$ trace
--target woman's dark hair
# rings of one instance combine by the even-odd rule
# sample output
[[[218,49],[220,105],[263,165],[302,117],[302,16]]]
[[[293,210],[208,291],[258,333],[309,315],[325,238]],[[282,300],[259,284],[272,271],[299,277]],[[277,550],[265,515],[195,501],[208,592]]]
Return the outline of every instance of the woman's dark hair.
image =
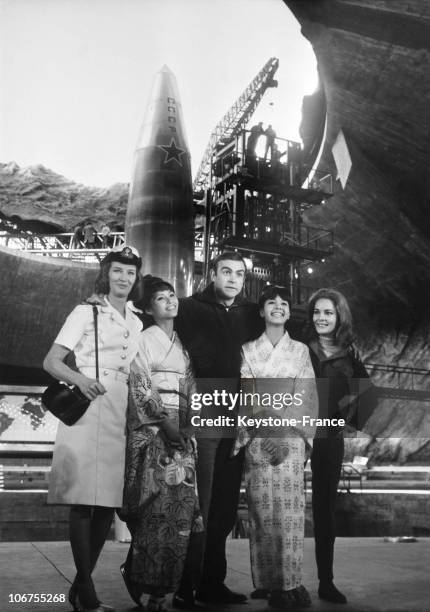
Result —
[[[153,276],[148,274],[143,277],[143,296],[139,306],[143,309],[146,315],[146,309],[149,309],[151,305],[151,301],[157,292],[167,290],[175,292],[174,288],[169,282],[162,279],[162,278]]]
[[[354,340],[352,316],[348,303],[344,295],[335,289],[329,288],[321,288],[313,294],[309,300],[307,314],[308,318],[307,325],[307,331],[309,340],[318,337],[313,321],[313,316],[316,302],[320,299],[329,299],[334,305],[337,317],[337,321],[334,338],[336,345],[344,348],[350,345]]]
[[[113,261],[102,261],[100,264],[100,270],[95,282],[95,293],[108,295],[110,288],[109,285],[109,279],[108,274]],[[136,265],[136,279],[127,299],[135,302],[140,300],[142,296],[142,277]]]
[[[270,286],[265,287],[260,295],[258,302],[258,307],[260,311],[263,308],[266,301],[274,298],[278,295],[282,299],[288,302],[290,313],[292,308],[291,299],[289,290],[285,287],[273,285],[268,285]]]

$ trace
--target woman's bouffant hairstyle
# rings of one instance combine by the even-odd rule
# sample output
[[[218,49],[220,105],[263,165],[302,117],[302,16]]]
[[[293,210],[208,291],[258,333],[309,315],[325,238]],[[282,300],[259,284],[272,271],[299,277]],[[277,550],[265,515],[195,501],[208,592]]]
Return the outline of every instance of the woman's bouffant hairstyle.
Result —
[[[289,290],[285,287],[273,285],[268,285],[270,286],[265,287],[260,295],[258,302],[258,306],[259,310],[262,310],[266,301],[274,298],[278,295],[282,299],[288,302],[290,313],[292,308],[290,293]]]
[[[316,302],[320,299],[329,299],[334,305],[337,316],[337,323],[335,331],[335,344],[343,348],[349,346],[354,340],[352,314],[345,296],[337,290],[330,288],[321,288],[312,295],[309,300],[307,314],[308,318],[307,325],[307,332],[309,340],[314,339],[318,336],[313,321],[313,316]]]
[[[102,261],[100,264],[100,270],[95,282],[95,293],[107,295],[110,289],[109,284],[109,279],[108,275],[111,266],[114,261]],[[129,294],[127,299],[135,302],[140,300],[142,296],[142,277],[137,267],[135,265],[137,274],[135,282]]]
[[[153,276],[149,274],[143,277],[143,296],[139,306],[145,311],[151,307],[151,301],[157,292],[167,290],[175,292],[174,287],[168,282],[159,277]]]

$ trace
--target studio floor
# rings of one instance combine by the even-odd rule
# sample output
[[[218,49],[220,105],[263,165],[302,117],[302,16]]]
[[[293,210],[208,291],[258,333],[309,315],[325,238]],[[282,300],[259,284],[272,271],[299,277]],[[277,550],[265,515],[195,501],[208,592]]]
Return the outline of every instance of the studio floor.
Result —
[[[305,538],[304,584],[312,597],[312,610],[321,611],[342,610],[346,612],[423,612],[430,611],[430,538],[420,538],[414,543],[385,542],[382,538],[338,538],[336,542],[335,564],[336,585],[348,598],[348,604],[344,605],[326,603],[318,599],[316,572],[313,550],[313,538]],[[0,610],[20,612],[60,612],[72,609],[67,601],[36,603],[20,601],[20,594],[64,594],[67,600],[67,593],[74,574],[69,544],[65,542],[1,542],[0,547]],[[117,612],[130,612],[139,610],[130,599],[120,576],[119,567],[125,558],[128,544],[108,541],[106,545],[94,575],[96,587],[100,598],[116,608]],[[228,540],[228,572],[226,583],[235,590],[249,594],[253,589],[250,570],[248,541],[244,539]],[[201,606],[200,611],[225,609],[229,612],[258,612],[269,609],[266,602],[249,600],[247,604],[232,606]]]

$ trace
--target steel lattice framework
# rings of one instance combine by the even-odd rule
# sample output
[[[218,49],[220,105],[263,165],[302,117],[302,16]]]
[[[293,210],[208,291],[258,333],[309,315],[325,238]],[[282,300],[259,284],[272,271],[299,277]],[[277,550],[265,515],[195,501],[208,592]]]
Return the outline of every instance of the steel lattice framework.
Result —
[[[194,180],[193,186],[194,192],[202,192],[209,186],[212,157],[218,143],[223,142],[227,142],[243,129],[251,117],[262,98],[267,88],[277,86],[277,82],[273,78],[279,66],[279,60],[276,58],[270,58],[254,79],[246,88],[217,125],[213,131]]]

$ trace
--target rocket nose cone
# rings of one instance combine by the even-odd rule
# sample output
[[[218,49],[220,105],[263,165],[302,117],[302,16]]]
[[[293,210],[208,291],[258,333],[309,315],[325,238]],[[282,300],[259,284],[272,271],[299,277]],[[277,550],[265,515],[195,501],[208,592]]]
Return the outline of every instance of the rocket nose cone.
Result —
[[[138,140],[137,150],[148,146],[164,147],[163,146],[169,147],[173,137],[175,146],[187,151],[189,150],[184,128],[184,122],[182,114],[182,110],[176,77],[166,64],[156,73],[144,118],[144,120]]]

